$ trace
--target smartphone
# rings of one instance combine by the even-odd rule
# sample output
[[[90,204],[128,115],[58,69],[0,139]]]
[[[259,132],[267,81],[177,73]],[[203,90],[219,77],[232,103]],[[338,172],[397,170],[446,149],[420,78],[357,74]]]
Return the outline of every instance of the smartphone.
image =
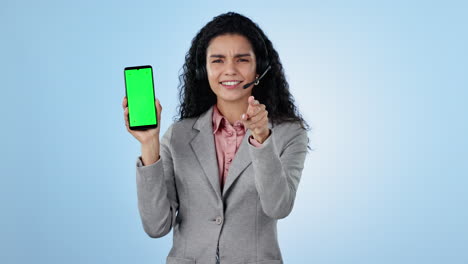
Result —
[[[151,128],[155,128],[158,126],[157,111],[155,104],[155,99],[153,75],[153,71],[152,66],[148,65],[138,66],[126,67],[124,70],[124,74],[128,112],[129,128],[133,130],[145,130]]]

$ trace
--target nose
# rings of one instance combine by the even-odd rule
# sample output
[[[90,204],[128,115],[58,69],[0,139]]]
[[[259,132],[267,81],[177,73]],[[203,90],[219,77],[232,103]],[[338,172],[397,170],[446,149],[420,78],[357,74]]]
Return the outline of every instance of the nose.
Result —
[[[237,73],[237,69],[235,63],[231,60],[227,60],[225,64],[225,69],[224,74],[227,75],[236,75]]]

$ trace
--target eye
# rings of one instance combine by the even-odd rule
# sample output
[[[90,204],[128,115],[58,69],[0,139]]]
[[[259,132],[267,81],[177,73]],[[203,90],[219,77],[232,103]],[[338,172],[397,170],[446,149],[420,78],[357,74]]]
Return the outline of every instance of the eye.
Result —
[[[244,59],[239,59],[239,61],[244,62],[248,62],[250,60]]]
[[[212,61],[212,63],[220,63],[223,61],[221,59],[217,59],[217,60]]]

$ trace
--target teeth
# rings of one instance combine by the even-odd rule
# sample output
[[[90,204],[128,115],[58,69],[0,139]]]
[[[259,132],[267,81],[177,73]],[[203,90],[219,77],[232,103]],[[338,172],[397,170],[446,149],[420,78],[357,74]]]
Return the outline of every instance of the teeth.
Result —
[[[228,82],[222,82],[223,85],[229,85],[229,86],[238,84],[239,83],[241,82],[239,81],[230,81]]]

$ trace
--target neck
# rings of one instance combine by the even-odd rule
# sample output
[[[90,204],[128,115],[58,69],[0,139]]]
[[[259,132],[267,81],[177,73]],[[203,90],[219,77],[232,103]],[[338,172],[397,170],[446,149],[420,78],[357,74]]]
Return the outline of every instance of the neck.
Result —
[[[241,115],[245,113],[247,111],[248,105],[248,101],[246,100],[234,102],[223,101],[218,99],[217,104],[216,104],[219,111],[229,122],[232,126],[236,121],[241,120]]]

